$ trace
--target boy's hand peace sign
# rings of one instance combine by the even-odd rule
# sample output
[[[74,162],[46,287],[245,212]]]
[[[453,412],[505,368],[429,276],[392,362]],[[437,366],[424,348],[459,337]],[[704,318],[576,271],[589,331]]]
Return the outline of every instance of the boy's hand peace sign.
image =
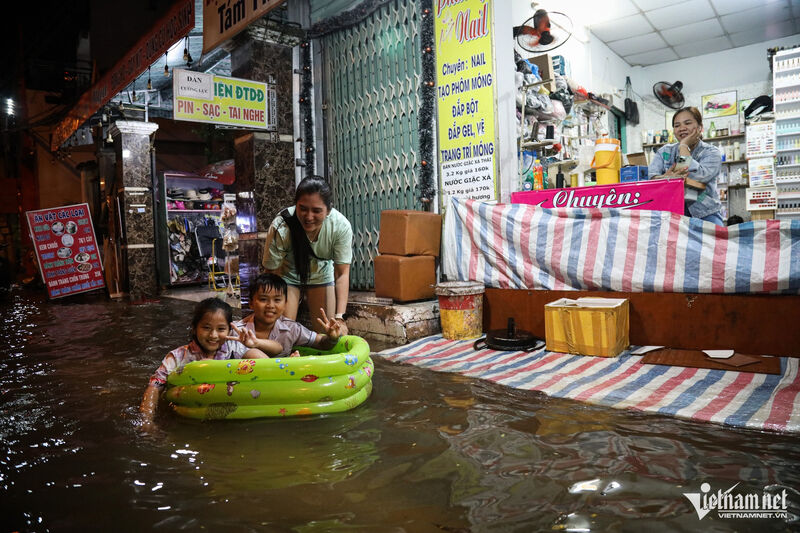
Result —
[[[326,332],[326,335],[333,341],[337,341],[342,336],[347,334],[348,330],[346,325],[343,321],[336,319],[328,319],[327,315],[324,309],[320,308],[322,318],[317,318],[317,321],[322,325]]]

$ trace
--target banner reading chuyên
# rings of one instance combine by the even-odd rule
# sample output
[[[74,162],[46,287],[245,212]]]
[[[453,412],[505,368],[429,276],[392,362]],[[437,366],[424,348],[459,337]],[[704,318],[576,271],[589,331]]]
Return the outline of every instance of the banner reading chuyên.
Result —
[[[656,180],[572,188],[516,192],[511,194],[511,202],[534,205],[546,208],[597,208],[642,209],[668,211],[678,214],[684,214],[684,188],[683,181],[679,179]]]

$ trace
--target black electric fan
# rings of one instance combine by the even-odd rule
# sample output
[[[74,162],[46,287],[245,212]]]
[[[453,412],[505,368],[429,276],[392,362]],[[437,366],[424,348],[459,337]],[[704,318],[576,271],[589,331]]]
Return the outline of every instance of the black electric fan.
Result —
[[[659,101],[666,106],[673,109],[679,109],[684,106],[684,97],[681,92],[683,85],[681,81],[677,81],[673,83],[663,82],[654,83],[653,90],[654,94]]]
[[[565,13],[555,12],[548,12],[543,9],[538,9],[534,14],[522,24],[513,28],[513,36],[518,44],[522,49],[532,53],[544,53],[559,47],[567,41],[572,34],[573,27],[571,19]]]

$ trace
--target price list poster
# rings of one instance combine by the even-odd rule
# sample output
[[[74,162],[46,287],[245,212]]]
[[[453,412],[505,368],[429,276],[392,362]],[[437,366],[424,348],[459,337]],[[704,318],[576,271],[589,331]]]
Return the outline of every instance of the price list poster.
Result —
[[[40,271],[50,298],[57,298],[105,287],[102,264],[87,203],[25,212],[31,237],[34,244]]]
[[[493,8],[491,0],[437,0],[434,4],[435,17],[434,34],[436,53],[437,82],[436,86],[440,189],[443,196],[454,196],[482,200],[497,200],[495,145],[495,93],[492,33],[492,20]]]

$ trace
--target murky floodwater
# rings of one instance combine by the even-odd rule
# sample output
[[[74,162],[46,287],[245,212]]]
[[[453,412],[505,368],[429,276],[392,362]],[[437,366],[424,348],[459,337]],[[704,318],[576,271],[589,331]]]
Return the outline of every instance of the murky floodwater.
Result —
[[[698,492],[703,481],[723,490],[738,482],[737,492],[761,492],[768,484],[789,488],[790,511],[800,515],[800,448],[797,437],[730,429],[640,413],[599,408],[510,389],[491,383],[376,360],[373,396],[352,412],[321,418],[201,423],[165,413],[158,420],[161,432],[144,436],[136,429],[136,412],[148,378],[166,352],[185,341],[193,303],[174,300],[135,306],[89,295],[48,303],[41,296],[18,290],[0,302],[3,338],[0,358],[0,510],[3,531],[363,531],[367,532],[544,531],[780,531],[798,528],[798,522],[778,520],[730,520],[708,516],[700,520],[682,492]]]

